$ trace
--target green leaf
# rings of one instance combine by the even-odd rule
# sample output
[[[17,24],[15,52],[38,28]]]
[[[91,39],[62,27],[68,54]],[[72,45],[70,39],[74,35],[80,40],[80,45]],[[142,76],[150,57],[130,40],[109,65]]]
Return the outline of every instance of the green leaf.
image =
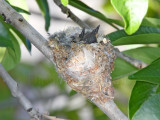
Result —
[[[148,66],[147,67],[142,69],[135,73],[129,76],[129,79],[137,80],[142,81],[144,81],[152,83],[160,84],[160,59],[156,60],[156,61],[152,63]]]
[[[145,17],[142,22],[142,26],[149,26],[156,27],[160,28],[160,19],[156,18],[153,18]]]
[[[0,42],[3,41],[4,38],[4,41],[8,43],[9,45],[10,43],[9,47],[11,47],[14,51],[14,47],[13,47],[11,39],[13,37],[10,38],[10,33],[12,37],[12,35],[15,37],[15,38],[22,41],[27,49],[28,49],[29,52],[31,52],[31,42],[30,44],[29,40],[26,39],[19,31],[9,24],[8,24],[5,22],[4,22],[2,17],[0,17],[0,29],[1,27],[0,34],[0,38],[1,38]],[[8,46],[3,46],[6,47]]]
[[[13,27],[14,26],[9,25],[8,27],[12,29],[11,33],[12,31],[12,34],[17,38],[15,39],[21,40],[29,52],[31,52],[31,47],[32,49],[30,41],[23,36],[23,34],[21,34],[18,30]]]
[[[158,85],[148,83],[144,82],[137,81],[136,84],[135,84],[130,97],[129,104],[129,117],[131,120],[134,115],[140,108],[145,102],[146,101],[147,101],[149,97],[153,96],[153,93],[154,95],[156,91],[155,90],[157,89]]]
[[[69,94],[69,96],[73,96],[73,95],[77,94],[77,92],[73,90],[71,90]]]
[[[160,48],[148,47],[142,47],[138,48],[125,51],[123,52],[126,54],[134,58],[140,59],[141,60],[148,64],[149,64],[155,60],[160,57]],[[139,70],[127,62],[121,59],[122,58],[117,58],[115,62],[115,66],[114,70],[111,75],[112,75],[112,78],[113,80],[118,79],[122,77],[127,76],[136,72],[137,71]]]
[[[108,18],[104,15],[98,11],[86,5],[86,4],[79,0],[69,0],[69,4],[74,7],[79,9],[89,14],[90,15],[91,15],[111,25],[113,24],[111,23],[114,23],[118,25],[123,26],[123,22],[121,20],[117,20]]]
[[[67,6],[69,2],[67,1],[69,0],[61,0],[61,3],[65,6]]]
[[[137,31],[139,27],[140,26],[144,16],[145,16],[146,13],[148,8],[148,0],[111,0],[111,2],[114,7],[117,11],[121,17],[122,17],[125,24],[125,29],[126,33],[130,35]]]
[[[12,42],[9,38],[6,38],[2,36],[1,35],[0,33],[0,47],[9,47],[13,49],[14,50]]]
[[[30,14],[31,13],[26,10],[22,9],[22,8],[11,5],[11,7],[17,11],[17,12],[24,13],[30,15]]]
[[[144,103],[140,108],[135,114],[132,119],[133,120],[159,120],[160,118],[160,103],[159,105],[160,97],[160,93],[155,95],[154,95],[145,101]]]
[[[120,45],[135,44],[151,44],[156,43],[154,44],[160,43],[160,29],[158,28],[146,26],[141,26],[137,32],[131,35],[127,35],[124,30],[120,30],[107,35],[106,37],[110,39],[113,45]]]
[[[36,0],[37,3],[41,11],[42,16],[45,18],[45,30],[48,31],[50,24],[50,14],[47,0]]]
[[[19,63],[20,59],[21,51],[20,52],[20,47],[17,41],[13,35],[11,33],[10,35],[10,39],[11,39],[13,44],[14,50],[9,47],[8,46],[5,52],[4,56],[1,62],[1,63],[7,71],[8,70],[9,70],[13,68],[13,66],[14,68],[16,64]]]
[[[10,33],[8,29],[3,25],[6,24],[5,22],[1,21],[2,19],[1,17],[0,20],[0,47],[9,47],[13,49],[14,50],[12,42],[10,39]]]

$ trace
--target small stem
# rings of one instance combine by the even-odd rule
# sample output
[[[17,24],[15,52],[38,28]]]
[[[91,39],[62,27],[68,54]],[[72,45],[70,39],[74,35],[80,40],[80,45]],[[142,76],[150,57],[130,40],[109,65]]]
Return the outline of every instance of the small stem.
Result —
[[[68,15],[66,16],[70,18],[74,21],[74,22],[78,24],[80,27],[90,29],[90,28],[87,24],[82,21],[73,13],[72,12],[70,9],[62,5],[60,0],[53,0],[57,6],[59,6],[63,13]]]
[[[28,113],[31,117],[32,118],[34,119],[32,120],[40,120],[40,117],[39,112],[38,112],[34,109],[32,104],[31,103],[23,94],[19,89],[18,87],[18,83],[13,79],[11,77],[5,70],[1,64],[0,65],[0,75],[9,88],[13,96],[17,98],[23,107]]]
[[[126,55],[127,54],[125,54],[121,52],[116,48],[114,50],[117,56],[129,63],[135,67],[139,69],[143,68],[147,66],[147,64],[142,61],[131,57]]]

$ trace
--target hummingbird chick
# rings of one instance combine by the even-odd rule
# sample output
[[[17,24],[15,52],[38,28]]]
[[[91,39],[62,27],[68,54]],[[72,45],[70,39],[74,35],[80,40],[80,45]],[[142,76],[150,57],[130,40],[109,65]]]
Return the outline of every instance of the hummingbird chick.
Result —
[[[80,33],[79,38],[82,40],[80,41],[84,41],[85,44],[97,43],[97,38],[98,32],[100,25],[98,25],[93,31],[85,33],[85,28],[83,28],[81,34]]]

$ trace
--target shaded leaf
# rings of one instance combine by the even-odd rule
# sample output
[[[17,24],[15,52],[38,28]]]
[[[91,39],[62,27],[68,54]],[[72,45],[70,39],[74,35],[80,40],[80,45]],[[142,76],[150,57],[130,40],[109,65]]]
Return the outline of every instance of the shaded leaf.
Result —
[[[130,35],[137,31],[139,27],[140,26],[144,16],[145,16],[146,13],[148,8],[148,0],[111,0],[111,2],[114,7],[117,11],[121,17],[122,17],[125,24],[125,32]]]
[[[31,42],[30,44],[29,40],[26,39],[19,31],[9,24],[8,24],[5,22],[4,22],[2,17],[0,17],[0,29],[1,27],[0,32],[0,39],[1,37],[0,41],[0,45],[3,41],[3,44],[7,44],[7,45],[3,47],[11,47],[14,51],[14,48],[12,42],[12,38],[13,36],[17,38],[15,39],[18,39],[22,41],[29,52],[31,52]]]
[[[6,37],[0,36],[0,47],[9,47],[13,48],[12,42],[8,39],[4,38]]]
[[[158,28],[145,26],[141,26],[143,27],[140,27],[138,31],[135,33],[131,35],[127,35],[124,30],[120,30],[109,34],[107,36],[111,41],[113,45],[120,45],[135,44],[147,44],[160,43],[160,29]]]
[[[0,47],[9,47],[13,49],[14,50],[13,44],[10,38],[10,31],[3,25],[7,23],[3,22],[2,17],[0,17]]]
[[[156,18],[153,18],[145,17],[142,22],[142,26],[149,26],[156,27],[160,28],[160,19]]]
[[[156,60],[156,61],[152,63],[148,66],[147,67],[142,69],[135,73],[129,76],[129,79],[135,80],[144,81],[152,83],[160,84],[160,59]]]
[[[32,49],[30,41],[23,36],[23,34],[21,34],[18,30],[13,27],[14,26],[9,25],[8,28],[9,26],[8,30],[10,28],[13,30],[11,31],[12,33],[16,38],[17,39],[21,40],[29,52],[31,52],[31,47]]]
[[[5,52],[4,57],[2,59],[1,63],[7,71],[8,70],[9,70],[13,68],[20,60],[21,53],[19,44],[18,43],[14,36],[10,34],[10,38],[12,41],[14,48],[14,50],[8,47],[7,48]]]
[[[160,48],[148,47],[141,47],[139,48],[133,49],[125,51],[123,52],[126,54],[134,58],[140,59],[140,60],[144,61],[144,62],[149,64],[155,60],[160,57]],[[112,75],[113,80],[116,79],[118,79],[122,77],[127,76],[136,72],[138,69],[133,66],[127,62],[121,59],[122,58],[117,58],[115,62],[115,66],[114,70],[111,75]]]
[[[158,85],[148,83],[144,82],[137,81],[136,84],[135,84],[130,97],[129,104],[129,117],[131,120],[134,115],[140,108],[149,98],[150,97],[154,95],[158,86]]]
[[[48,31],[50,24],[50,14],[47,0],[36,0],[37,3],[41,11],[42,16],[45,18],[45,30]]]
[[[77,92],[73,90],[71,90],[69,94],[69,96],[73,96],[73,95],[77,94]]]
[[[144,103],[140,108],[134,115],[132,119],[135,120],[159,120],[160,116],[160,109],[159,111],[160,107],[160,103],[159,105],[160,97],[160,93],[159,93],[155,95],[154,95],[145,101]]]
[[[17,12],[24,13],[30,15],[30,11],[29,13],[28,11],[16,6],[11,5],[11,7],[17,11]]]
[[[69,0],[69,4],[74,7],[79,9],[97,18],[98,18],[103,21],[110,24],[113,23],[117,24],[118,25],[123,26],[123,22],[121,20],[117,20],[108,18],[104,15],[98,11],[86,5],[86,4],[79,0]]]

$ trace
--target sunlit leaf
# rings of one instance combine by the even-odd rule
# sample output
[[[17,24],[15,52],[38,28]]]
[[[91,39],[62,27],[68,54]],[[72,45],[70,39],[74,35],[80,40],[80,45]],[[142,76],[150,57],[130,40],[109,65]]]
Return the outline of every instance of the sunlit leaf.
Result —
[[[148,0],[111,0],[111,2],[114,7],[117,11],[121,17],[122,17],[125,24],[125,32],[130,35],[137,31],[139,27],[140,26],[144,16],[145,16],[146,13],[148,8]]]
[[[61,3],[65,6],[67,6],[69,2],[68,0],[61,0]]]

